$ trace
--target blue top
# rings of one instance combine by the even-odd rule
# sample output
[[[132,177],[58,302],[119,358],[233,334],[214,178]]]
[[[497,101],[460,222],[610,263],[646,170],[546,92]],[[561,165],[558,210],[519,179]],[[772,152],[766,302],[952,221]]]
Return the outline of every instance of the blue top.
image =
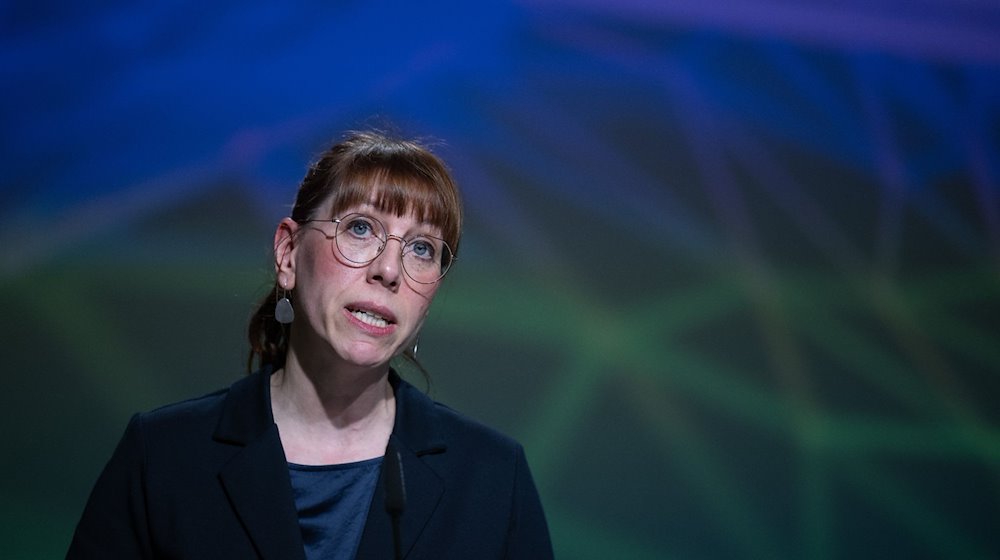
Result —
[[[351,559],[355,557],[381,470],[382,458],[378,457],[368,460],[344,464],[315,466],[288,464],[306,556],[308,560],[331,559]]]

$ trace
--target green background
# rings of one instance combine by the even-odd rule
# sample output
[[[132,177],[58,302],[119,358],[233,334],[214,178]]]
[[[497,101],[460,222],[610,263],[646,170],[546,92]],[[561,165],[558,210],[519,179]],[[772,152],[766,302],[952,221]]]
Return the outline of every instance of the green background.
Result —
[[[997,558],[1000,515],[1000,282],[1000,11],[975,3],[773,3],[745,0],[721,10],[702,2],[648,3],[532,2],[403,6],[387,2],[248,7],[238,4],[89,8],[15,3],[4,9],[4,91],[0,292],[0,340],[5,342],[4,440],[0,541],[6,558],[61,558],[89,491],[132,413],[224,387],[245,373],[245,319],[269,286],[271,238],[310,159],[342,130],[390,121],[408,134],[432,136],[465,191],[467,225],[458,261],[442,286],[419,344],[432,396],[521,440],[546,507],[558,558]]]

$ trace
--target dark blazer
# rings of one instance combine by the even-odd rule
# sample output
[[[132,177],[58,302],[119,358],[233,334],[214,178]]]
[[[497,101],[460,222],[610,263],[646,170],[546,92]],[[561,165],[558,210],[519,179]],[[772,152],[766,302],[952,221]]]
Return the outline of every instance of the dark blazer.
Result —
[[[231,388],[134,416],[116,450],[95,485],[72,540],[67,558],[223,558],[304,559],[304,550],[285,456],[271,412],[269,373],[266,369],[234,383]],[[522,448],[518,443],[437,403],[393,373],[389,376],[396,395],[396,421],[391,437],[401,453],[407,499],[400,523],[402,550],[406,559],[547,559],[553,556],[545,518]],[[377,486],[356,559],[393,559],[392,522],[384,507],[384,488],[381,479]]]

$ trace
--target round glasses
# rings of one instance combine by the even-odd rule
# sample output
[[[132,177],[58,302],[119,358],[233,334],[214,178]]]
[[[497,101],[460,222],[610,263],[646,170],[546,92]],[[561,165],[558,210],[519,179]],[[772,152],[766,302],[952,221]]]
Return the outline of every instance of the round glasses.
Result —
[[[396,239],[402,244],[401,261],[402,267],[407,276],[419,284],[434,284],[444,276],[456,258],[447,243],[442,239],[424,234],[417,235],[407,239],[387,233],[383,224],[376,218],[361,213],[353,213],[342,218],[329,220],[317,219],[306,220],[301,223],[318,222],[331,222],[337,225],[331,246],[335,246],[341,257],[353,264],[361,266],[369,264],[377,258],[385,248],[389,239]]]

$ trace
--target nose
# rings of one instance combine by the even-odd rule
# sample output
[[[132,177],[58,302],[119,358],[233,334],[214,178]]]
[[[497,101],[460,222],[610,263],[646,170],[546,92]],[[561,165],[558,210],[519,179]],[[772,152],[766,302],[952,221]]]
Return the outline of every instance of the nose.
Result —
[[[401,272],[402,252],[405,243],[403,239],[394,235],[388,235],[383,249],[377,257],[368,265],[368,281],[377,282],[394,291],[398,288]],[[396,240],[399,244],[389,244],[390,240]]]

